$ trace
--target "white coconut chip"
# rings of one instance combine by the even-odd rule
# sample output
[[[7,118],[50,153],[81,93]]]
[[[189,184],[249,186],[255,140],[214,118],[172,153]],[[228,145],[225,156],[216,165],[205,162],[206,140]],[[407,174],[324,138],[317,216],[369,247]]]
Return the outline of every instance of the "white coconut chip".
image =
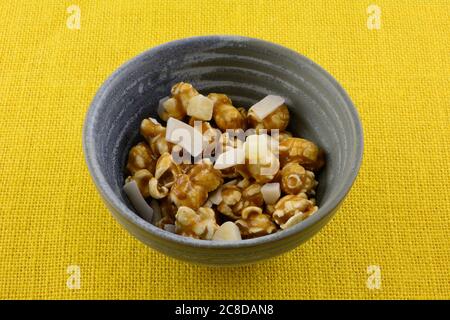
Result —
[[[221,154],[217,157],[217,158],[214,165],[214,168],[220,170],[235,166],[239,164],[244,164],[245,162],[245,153],[243,148],[233,148]]]
[[[255,104],[249,110],[253,111],[257,118],[261,121],[270,114],[283,104],[285,103],[285,101],[283,97],[273,95],[269,95],[264,98]]]
[[[137,185],[136,181],[133,180],[125,184],[123,188],[128,197],[139,215],[145,220],[151,223],[153,216],[153,210],[147,203],[141,193]]]
[[[222,192],[222,187],[219,187],[218,189],[211,193],[211,194],[208,199],[211,203],[215,205],[219,205],[222,201],[222,197],[221,190]]]
[[[167,122],[166,133],[165,137],[167,141],[176,144],[180,146],[190,154],[195,157],[202,153],[204,145],[204,140],[203,136],[200,131],[189,125],[183,122],[172,117],[170,117]]]
[[[152,199],[150,203],[150,206],[153,210],[153,214],[152,223],[155,224],[160,220],[161,220],[162,216],[161,209],[159,203],[156,199]]]
[[[277,202],[281,195],[280,184],[278,183],[265,183],[261,188],[261,192],[264,200],[266,204],[274,204]]]
[[[187,110],[187,115],[188,115],[200,120],[208,121],[212,119],[214,103],[212,100],[200,94],[193,97],[188,101]]]
[[[238,226],[234,223],[230,221],[224,223],[217,229],[212,238],[212,240],[219,241],[237,241],[242,240],[240,231]]]

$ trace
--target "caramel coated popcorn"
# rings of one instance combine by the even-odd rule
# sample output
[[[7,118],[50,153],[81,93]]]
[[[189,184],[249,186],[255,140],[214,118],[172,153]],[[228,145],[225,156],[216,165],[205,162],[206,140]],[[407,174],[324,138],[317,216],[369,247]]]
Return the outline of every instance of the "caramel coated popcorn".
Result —
[[[324,152],[315,143],[295,136],[288,130],[290,116],[288,106],[282,97],[270,95],[250,108],[243,106],[236,107],[227,95],[219,93],[201,94],[190,83],[178,82],[172,86],[169,97],[161,99],[158,108],[159,119],[149,118],[141,120],[140,132],[144,139],[130,149],[126,165],[126,182],[135,181],[142,196],[150,203],[157,203],[158,213],[151,222],[160,228],[184,236],[202,240],[223,241],[235,241],[268,235],[296,225],[317,212],[318,207],[314,198],[318,184],[316,177],[324,163]],[[195,136],[201,133],[199,140],[192,139],[189,132]],[[227,155],[236,156],[240,159],[226,159]],[[201,151],[200,158],[193,150]]]
[[[315,204],[315,201],[309,200],[305,193],[301,193],[297,195],[289,195],[285,196],[279,200],[275,206],[275,210],[272,215],[275,222],[283,229],[290,227],[295,224],[302,221],[308,217],[316,212],[318,208]]]
[[[176,216],[175,227],[176,225],[176,233],[181,235],[199,239],[211,240],[215,232],[219,227],[216,222],[214,210],[210,208],[202,207],[196,210],[196,211],[189,207],[182,206],[178,208]]]
[[[236,221],[236,225],[240,228],[242,237],[245,238],[249,238],[261,236],[273,233],[277,230],[276,226],[269,215],[262,213],[262,208],[252,206],[245,208],[242,212],[242,218]]]

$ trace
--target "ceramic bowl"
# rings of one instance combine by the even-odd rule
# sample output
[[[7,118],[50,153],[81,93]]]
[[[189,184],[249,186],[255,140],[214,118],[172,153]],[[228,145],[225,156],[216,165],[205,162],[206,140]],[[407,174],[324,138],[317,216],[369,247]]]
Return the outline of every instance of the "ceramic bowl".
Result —
[[[201,36],[174,41],[153,48],[139,55],[123,65],[106,80],[98,91],[91,104],[85,120],[83,135],[83,144],[86,161],[94,182],[107,207],[122,226],[138,239],[152,248],[169,256],[194,263],[225,266],[250,263],[276,256],[293,249],[313,236],[332,218],[349,191],[356,177],[361,164],[363,148],[363,137],[361,124],[354,106],[346,92],[331,75],[311,60],[287,48],[257,39],[235,36]],[[291,116],[289,130],[297,136],[312,140],[326,151],[326,165],[318,176],[319,184],[317,194],[319,209],[316,214],[291,228],[271,235],[237,242],[221,242],[191,239],[161,230],[138,216],[123,191],[124,173],[128,152],[140,139],[139,128],[141,120],[147,117],[157,117],[158,100],[169,94],[171,86],[180,81],[190,82],[202,93],[218,92],[227,94],[236,106],[248,107],[268,94],[275,94],[285,97]]]

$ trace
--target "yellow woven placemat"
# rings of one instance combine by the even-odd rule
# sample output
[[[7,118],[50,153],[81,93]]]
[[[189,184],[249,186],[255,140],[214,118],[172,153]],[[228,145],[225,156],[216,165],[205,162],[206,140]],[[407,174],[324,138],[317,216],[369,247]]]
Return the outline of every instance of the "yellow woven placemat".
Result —
[[[328,1],[183,1],[42,1],[24,4],[3,0],[0,7],[0,298],[176,298],[251,298],[272,299],[347,298],[450,298],[450,1],[346,1],[339,4]],[[148,48],[174,39],[202,34],[236,34],[266,39],[294,49],[318,62],[339,80],[352,98],[361,116],[365,134],[365,155],[359,178],[341,209],[330,224],[308,243],[283,256],[257,265],[224,269],[194,266],[173,260],[148,248],[133,238],[114,221],[97,195],[84,163],[81,144],[81,129],[89,103],[104,79],[125,61]],[[76,26],[78,8],[80,12],[80,30]]]

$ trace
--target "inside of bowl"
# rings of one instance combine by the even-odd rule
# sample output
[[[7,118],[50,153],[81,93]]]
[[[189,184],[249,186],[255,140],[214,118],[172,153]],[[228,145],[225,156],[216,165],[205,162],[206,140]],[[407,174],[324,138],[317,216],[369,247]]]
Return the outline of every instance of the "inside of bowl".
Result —
[[[97,108],[94,126],[97,132],[95,140],[97,159],[110,187],[131,209],[132,207],[122,189],[124,181],[124,170],[129,149],[140,140],[139,129],[140,122],[147,117],[157,117],[157,107],[159,99],[167,96],[172,85],[180,81],[190,82],[203,94],[214,92],[225,93],[232,99],[235,106],[248,107],[268,94],[275,94],[285,97],[291,116],[289,130],[296,136],[303,137],[317,143],[326,152],[326,165],[318,176],[319,183],[317,198],[320,206],[333,197],[352,168],[357,136],[353,117],[341,92],[327,76],[308,60],[286,49],[255,40],[228,38],[206,38],[189,41],[180,41],[158,47],[139,56],[125,65],[106,82]]]

